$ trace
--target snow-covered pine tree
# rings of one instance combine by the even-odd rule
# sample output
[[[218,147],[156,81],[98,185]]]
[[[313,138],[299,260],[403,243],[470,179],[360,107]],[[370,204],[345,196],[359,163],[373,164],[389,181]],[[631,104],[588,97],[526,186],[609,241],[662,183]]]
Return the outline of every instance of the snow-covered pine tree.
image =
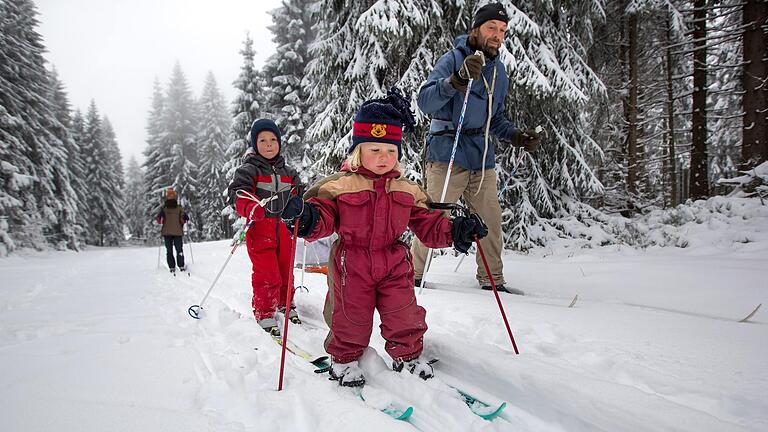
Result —
[[[0,255],[20,246],[27,247],[44,248],[48,242],[46,236],[50,235],[53,242],[58,242],[62,238],[58,218],[65,208],[72,208],[74,204],[73,197],[67,193],[68,179],[66,168],[67,157],[61,142],[53,131],[65,129],[50,109],[52,91],[50,78],[42,55],[45,50],[41,37],[35,29],[38,24],[37,12],[33,3],[27,0],[7,0],[0,3],[0,96],[0,188],[2,195],[0,201]],[[58,184],[55,180],[57,175],[63,176]],[[62,196],[56,195],[61,188]]]
[[[188,234],[194,238],[197,231],[202,230],[202,220],[198,199],[199,189],[197,179],[197,165],[199,160],[196,136],[198,129],[195,100],[179,63],[174,66],[166,93],[161,126],[163,133],[161,145],[170,149],[170,177],[178,195],[179,204],[183,205],[191,220],[188,226]]]
[[[241,164],[243,155],[249,146],[248,136],[252,122],[261,116],[261,107],[258,101],[263,100],[264,91],[262,85],[262,78],[254,66],[254,58],[253,41],[248,34],[243,44],[243,48],[239,53],[244,57],[239,76],[233,84],[237,92],[231,106],[232,122],[229,131],[229,144],[226,151],[227,161],[224,166],[225,177],[228,183],[234,176],[234,172]],[[229,205],[224,212],[230,221],[235,221],[239,217]]]
[[[147,134],[147,146],[144,151],[145,160],[142,165],[144,173],[144,199],[142,207],[144,211],[144,238],[155,238],[159,232],[154,220],[162,204],[161,194],[168,187],[172,186],[173,182],[171,175],[171,150],[163,144],[164,131],[162,125],[163,113],[165,106],[165,99],[158,79],[155,79],[153,90],[151,109],[148,115],[146,130]]]
[[[85,118],[85,132],[81,146],[83,150],[86,172],[86,182],[88,186],[88,205],[86,209],[89,223],[88,227],[90,243],[101,246],[108,245],[118,245],[123,238],[122,224],[125,218],[123,204],[120,192],[120,184],[123,180],[117,175],[122,172],[122,167],[115,166],[113,157],[110,153],[110,145],[104,131],[103,122],[99,115],[95,102],[92,100]]]
[[[114,206],[121,209],[122,219],[114,219],[110,218],[108,221],[109,226],[108,231],[115,234],[115,238],[110,238],[110,244],[117,244],[124,239],[124,216],[126,208],[124,196],[125,182],[125,176],[123,167],[121,154],[113,127],[106,115],[102,119],[102,127],[103,131],[107,162],[109,169],[106,174],[110,175],[110,183],[114,185],[113,193],[111,197]]]
[[[83,150],[83,144],[85,137],[85,121],[79,108],[74,110],[70,130],[73,142],[76,146],[77,151],[69,154],[68,164],[73,183],[72,183],[78,198],[78,212],[76,217],[78,229],[78,243],[84,243],[88,242],[89,229],[88,224],[88,201],[89,195],[88,190],[86,164],[85,160],[86,156]]]
[[[587,63],[587,49],[593,41],[593,25],[604,19],[602,0],[585,2],[502,2],[510,14],[506,43],[501,55],[510,76],[510,88],[506,106],[508,117],[522,128],[545,127],[546,133],[538,152],[524,155],[521,168],[515,166],[522,150],[502,143],[497,146],[497,171],[499,178],[500,197],[504,211],[505,244],[516,249],[526,249],[558,236],[574,237],[582,234],[563,225],[561,219],[569,218],[588,226],[598,212],[581,202],[603,194],[603,187],[590,168],[603,158],[600,148],[590,137],[591,119],[584,115],[586,107],[605,96],[605,86]]]
[[[102,126],[104,133],[107,155],[109,158],[109,165],[114,168],[116,176],[116,180],[119,190],[121,193],[124,186],[124,180],[125,180],[121,154],[114,129],[111,123],[105,114],[102,119]]]
[[[53,132],[59,139],[62,144],[62,150],[66,156],[66,160],[63,166],[55,167],[60,174],[53,180],[56,187],[56,193],[60,198],[62,206],[60,213],[57,218],[58,222],[54,228],[54,237],[50,240],[57,243],[59,248],[79,249],[78,238],[83,225],[78,224],[79,210],[83,208],[84,204],[77,190],[84,186],[83,178],[84,174],[78,144],[74,141],[71,131],[72,122],[71,109],[63,83],[59,79],[55,68],[50,72],[51,86],[51,94],[49,98],[52,103],[51,108],[61,127],[54,126]]]
[[[231,227],[222,211],[227,207],[226,192],[228,184],[223,171],[224,165],[226,160],[225,151],[228,141],[229,119],[224,98],[219,89],[213,73],[209,72],[207,76],[199,103],[199,130],[197,139],[200,157],[198,175],[200,208],[203,225],[202,237],[207,240],[216,240],[232,237]]]
[[[468,26],[471,4],[476,2],[409,0],[385,1],[343,1],[321,0],[318,4],[316,39],[310,48],[310,59],[304,84],[309,91],[310,112],[314,120],[308,129],[309,141],[313,143],[313,170],[318,177],[335,171],[345,157],[349,145],[353,117],[364,100],[385,95],[390,87],[397,86],[408,96],[412,96],[414,111],[417,90],[439,57],[452,47],[453,38]],[[420,127],[414,136],[405,135],[402,162],[406,177],[420,178],[420,157],[427,121],[418,115]]]
[[[589,119],[583,116],[584,109],[595,97],[604,96],[606,88],[586,63],[586,49],[592,41],[592,23],[604,19],[601,1],[574,4],[563,2],[523,2],[516,5],[507,0],[504,4],[512,17],[502,58],[511,77],[507,116],[522,127],[534,127],[542,122],[550,134],[537,154],[525,159],[525,180],[514,177],[519,151],[506,144],[496,145],[502,207],[507,209],[504,224],[509,245],[524,250],[554,235],[569,235],[558,228],[557,221],[546,221],[573,213],[594,213],[593,209],[578,202],[602,193],[602,185],[592,173],[589,162],[601,159],[600,149],[589,137]],[[311,141],[317,143],[314,154],[315,168],[319,175],[335,170],[346,154],[353,115],[363,100],[384,95],[389,86],[396,85],[414,98],[418,89],[439,57],[451,48],[455,37],[466,32],[476,9],[487,2],[443,1],[432,2],[410,1],[329,1],[320,1],[317,38],[310,50],[313,59],[308,66],[308,82],[314,121],[308,131]],[[421,116],[415,140],[406,136],[403,161],[406,176],[417,179],[426,121]],[[530,230],[533,224],[541,224],[544,229]]]
[[[743,90],[740,76],[746,66],[743,62],[742,42],[745,32],[740,27],[742,20],[742,9],[744,2],[733,0],[726,0],[721,2],[710,18],[711,43],[708,60],[712,65],[709,69],[710,77],[709,106],[711,120],[709,150],[709,182],[713,194],[724,194],[730,192],[730,188],[724,188],[717,182],[721,178],[730,178],[738,175],[738,166],[741,159],[743,116],[741,101],[747,95]]]
[[[144,175],[135,157],[131,156],[126,167],[124,195],[125,209],[125,225],[132,239],[142,239],[144,235],[144,228],[146,221],[146,216],[144,211],[145,201]]]
[[[311,121],[308,111],[307,89],[302,86],[306,66],[309,59],[308,47],[314,39],[312,13],[312,5],[317,0],[285,0],[280,7],[270,12],[273,23],[270,27],[276,47],[276,52],[268,58],[263,68],[266,91],[266,103],[264,108],[275,121],[283,133],[281,153],[290,165],[302,171],[303,166],[302,161],[309,161],[305,156],[312,147],[305,140],[306,129]]]

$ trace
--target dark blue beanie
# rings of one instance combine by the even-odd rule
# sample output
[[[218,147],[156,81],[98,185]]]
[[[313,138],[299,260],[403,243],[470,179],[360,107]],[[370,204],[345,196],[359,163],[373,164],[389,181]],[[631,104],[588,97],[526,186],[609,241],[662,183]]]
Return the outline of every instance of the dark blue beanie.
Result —
[[[479,27],[486,22],[492,20],[497,20],[505,23],[509,23],[509,17],[504,6],[500,3],[490,3],[479,8],[475,15],[473,20],[472,29]]]
[[[404,127],[407,131],[413,131],[415,120],[410,108],[410,103],[397,88],[393,87],[389,91],[386,98],[375,99],[364,101],[354,119],[352,135],[352,143],[348,150],[349,155],[361,142],[382,142],[396,145],[398,149],[398,161],[402,155],[402,136]]]
[[[273,132],[276,136],[282,151],[281,131],[274,121],[269,119],[263,118],[254,121],[251,127],[250,132],[250,143],[254,150],[257,150],[256,144],[256,140],[258,135],[261,131],[269,131]]]

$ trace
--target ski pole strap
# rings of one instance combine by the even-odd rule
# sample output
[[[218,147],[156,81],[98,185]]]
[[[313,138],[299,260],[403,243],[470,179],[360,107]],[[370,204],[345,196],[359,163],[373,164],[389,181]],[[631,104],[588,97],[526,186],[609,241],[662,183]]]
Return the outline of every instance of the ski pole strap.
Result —
[[[428,203],[428,207],[431,209],[445,211],[450,211],[452,216],[467,216],[469,213],[468,208],[460,204],[456,203]]]
[[[467,209],[466,207],[460,204],[456,203],[442,203],[432,202],[427,204],[430,209],[441,210],[447,210],[456,211],[462,213],[466,213]]]

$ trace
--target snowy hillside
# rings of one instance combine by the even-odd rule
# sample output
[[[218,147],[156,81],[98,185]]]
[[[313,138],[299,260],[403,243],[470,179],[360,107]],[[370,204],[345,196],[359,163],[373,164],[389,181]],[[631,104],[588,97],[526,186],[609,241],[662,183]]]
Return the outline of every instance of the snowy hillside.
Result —
[[[314,367],[294,356],[287,357],[284,391],[276,392],[281,349],[257,326],[250,312],[250,263],[244,250],[239,250],[207,301],[204,319],[192,320],[186,308],[199,302],[231,249],[225,241],[193,244],[191,275],[170,276],[165,268],[157,269],[157,248],[92,249],[83,253],[61,252],[16,256],[0,260],[0,415],[3,431],[358,431],[768,431],[768,218],[768,208],[755,199],[721,199],[679,210],[676,226],[657,213],[643,222],[652,235],[675,235],[686,240],[687,247],[653,247],[641,250],[626,247],[584,248],[575,240],[526,255],[505,255],[506,281],[528,293],[525,297],[501,295],[521,354],[515,356],[492,294],[475,289],[473,256],[466,258],[456,274],[453,270],[459,260],[449,255],[437,258],[427,280],[440,288],[425,290],[418,300],[427,310],[426,356],[440,358],[433,381],[387,371],[382,339],[375,334],[363,363],[372,385],[364,391],[368,406],[350,392],[312,371]],[[321,353],[325,330],[321,311],[326,289],[323,275],[307,274],[305,282],[310,292],[297,292],[296,302],[306,326],[292,326],[288,336],[305,348]],[[448,384],[458,386],[493,404],[508,403],[501,416],[489,422],[471,413]],[[372,407],[394,393],[415,410],[408,422],[394,420]],[[761,302],[763,306],[747,323],[738,323]],[[572,309],[567,307],[576,293],[580,298]]]

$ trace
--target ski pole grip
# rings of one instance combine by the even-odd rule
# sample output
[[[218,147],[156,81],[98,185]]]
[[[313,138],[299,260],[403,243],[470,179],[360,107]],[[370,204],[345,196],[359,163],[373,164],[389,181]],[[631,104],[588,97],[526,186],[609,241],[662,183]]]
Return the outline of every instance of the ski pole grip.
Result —
[[[473,53],[476,55],[478,55],[480,56],[482,60],[483,66],[485,66],[485,58],[484,54],[482,50],[477,50]]]

